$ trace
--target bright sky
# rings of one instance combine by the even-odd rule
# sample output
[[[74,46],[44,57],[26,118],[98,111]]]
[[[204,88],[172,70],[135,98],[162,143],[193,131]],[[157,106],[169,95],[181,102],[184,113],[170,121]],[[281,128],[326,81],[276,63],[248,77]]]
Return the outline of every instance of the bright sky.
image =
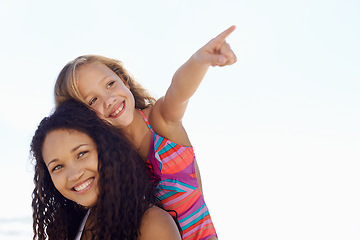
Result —
[[[40,120],[51,112],[54,105],[52,95],[54,82],[61,68],[69,61],[82,54],[99,54],[122,60],[131,73],[158,98],[164,94],[176,69],[200,47],[229,26],[236,25],[238,29],[227,39],[238,57],[238,63],[229,67],[211,69],[190,103],[184,123],[195,149],[201,173],[205,197],[220,239],[337,239],[358,240],[360,236],[360,196],[359,191],[360,171],[360,70],[360,1],[310,0],[294,1],[276,0],[272,1],[258,0],[209,0],[97,1],[93,0],[61,1],[18,1],[2,0],[0,4],[0,97],[0,140],[2,156],[0,171],[1,193],[0,208],[0,224],[7,219],[27,217],[31,223],[31,199],[33,170],[29,158],[29,143]]]

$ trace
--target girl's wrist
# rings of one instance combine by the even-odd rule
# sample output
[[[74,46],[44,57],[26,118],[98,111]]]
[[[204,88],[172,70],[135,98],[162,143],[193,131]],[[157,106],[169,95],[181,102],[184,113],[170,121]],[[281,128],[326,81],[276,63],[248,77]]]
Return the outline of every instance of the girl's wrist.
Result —
[[[211,62],[206,58],[204,53],[201,50],[203,49],[199,49],[198,51],[193,54],[189,60],[194,64],[199,66],[197,67],[205,67],[207,68],[211,66]]]

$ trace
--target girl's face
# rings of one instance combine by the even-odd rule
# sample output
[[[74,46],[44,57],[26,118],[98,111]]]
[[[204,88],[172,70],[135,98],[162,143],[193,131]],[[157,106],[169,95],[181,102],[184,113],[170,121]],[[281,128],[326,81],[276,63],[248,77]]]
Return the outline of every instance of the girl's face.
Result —
[[[104,119],[113,125],[119,128],[127,127],[133,120],[135,105],[135,101],[127,83],[126,84],[110,69],[102,63],[95,62],[91,63],[88,63],[79,67],[76,73],[76,77],[80,94],[87,104],[96,111],[99,117]]]
[[[75,130],[65,129],[60,129],[49,132],[45,139],[42,150],[44,160],[56,189],[66,198],[86,207],[92,207],[96,203],[99,192],[98,181],[99,177],[98,168],[98,154],[96,145],[92,139],[86,134]]]

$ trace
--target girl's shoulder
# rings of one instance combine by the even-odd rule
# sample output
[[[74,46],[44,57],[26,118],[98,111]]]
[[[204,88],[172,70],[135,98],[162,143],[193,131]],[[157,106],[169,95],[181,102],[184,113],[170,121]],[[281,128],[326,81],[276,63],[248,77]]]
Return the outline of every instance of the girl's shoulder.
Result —
[[[163,133],[167,131],[167,125],[162,116],[161,113],[158,102],[157,101],[155,105],[141,110],[149,122],[149,123],[156,133],[163,135],[160,133]]]
[[[180,240],[181,238],[180,233],[174,220],[170,214],[164,210],[156,206],[151,206],[145,213],[142,219],[140,229],[140,233],[139,240],[165,240],[169,239]]]
[[[146,108],[145,108],[141,110],[147,118],[148,118],[151,112],[153,107],[151,106]]]
[[[175,143],[179,144],[183,146],[192,146],[185,129],[182,124],[182,121],[167,121],[164,117],[162,111],[165,111],[161,108],[164,97],[158,99],[154,106],[147,108],[142,110],[149,122],[149,123],[154,131],[161,136]]]

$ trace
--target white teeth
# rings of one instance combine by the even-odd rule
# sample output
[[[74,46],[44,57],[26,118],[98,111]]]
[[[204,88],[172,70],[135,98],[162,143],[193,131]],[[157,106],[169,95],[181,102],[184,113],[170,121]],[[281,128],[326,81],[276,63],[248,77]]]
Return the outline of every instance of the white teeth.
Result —
[[[82,184],[78,186],[76,186],[73,188],[77,191],[80,191],[84,189],[88,186],[93,182],[94,178],[92,178]]]
[[[120,109],[116,110],[112,115],[111,113],[110,117],[116,116],[123,108],[125,106],[122,104],[119,108]]]

